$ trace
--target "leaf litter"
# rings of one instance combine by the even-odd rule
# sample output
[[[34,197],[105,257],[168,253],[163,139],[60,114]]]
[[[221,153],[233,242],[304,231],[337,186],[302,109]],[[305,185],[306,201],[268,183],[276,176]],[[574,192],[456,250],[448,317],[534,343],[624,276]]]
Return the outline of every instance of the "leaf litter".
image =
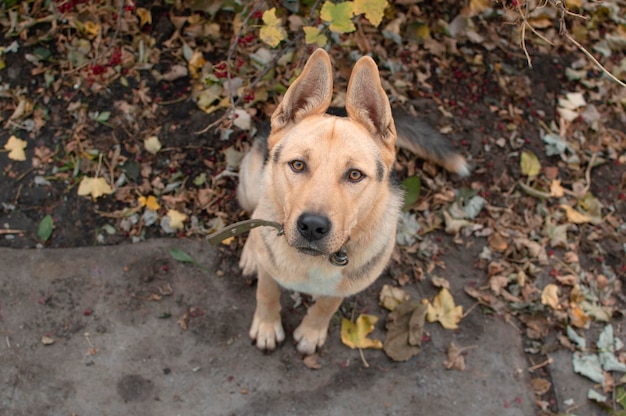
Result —
[[[107,230],[101,241],[139,241],[156,235],[203,236],[241,218],[234,204],[235,170],[262,120],[268,118],[289,81],[297,74],[309,44],[341,46],[331,49],[337,70],[349,68],[357,55],[372,54],[379,62],[386,88],[397,102],[413,108],[416,99],[432,101],[441,132],[462,138],[457,144],[470,158],[475,171],[467,181],[452,180],[429,164],[422,164],[401,153],[397,165],[399,176],[406,179],[407,198],[391,270],[398,286],[406,287],[442,275],[454,284],[455,277],[446,275],[446,245],[484,244],[472,265],[485,279],[463,289],[485,311],[518,320],[528,339],[538,342],[528,349],[541,356],[540,342],[553,332],[587,355],[596,347],[614,369],[601,371],[617,378],[625,359],[622,350],[594,344],[593,329],[612,327],[624,313],[623,280],[625,269],[626,137],[623,132],[624,90],[596,62],[623,79],[623,4],[570,1],[573,13],[539,2],[516,2],[520,7],[473,0],[461,9],[444,4],[404,3],[385,8],[384,2],[323,3],[309,12],[236,6],[227,11],[219,1],[207,12],[191,1],[171,6],[166,14],[128,2],[54,2],[57,9],[32,1],[9,3],[0,13],[0,21],[7,43],[0,46],[1,100],[4,150],[0,155],[5,181],[16,188],[2,203],[3,214],[21,210],[21,185],[53,191],[66,198],[84,194],[83,202],[99,213],[98,228]],[[463,329],[462,312],[442,291],[429,303],[433,320]],[[58,208],[48,205],[45,218],[35,228],[38,239],[53,247],[67,227],[56,222]],[[415,305],[405,326],[406,347],[420,347],[409,342],[411,316],[421,316],[422,302],[391,295],[388,306]],[[188,113],[175,113],[187,102],[207,115],[191,128],[178,120]],[[37,93],[8,76],[17,67],[26,65],[29,80],[36,80]],[[220,249],[235,254],[242,244],[236,238]],[[203,136],[211,124],[219,129],[218,140]],[[527,53],[536,69],[524,71],[525,59]],[[594,60],[569,39],[586,46]],[[444,17],[437,7],[450,7],[449,17]],[[557,55],[557,49],[570,51],[566,60]],[[608,382],[606,395],[619,394]],[[550,89],[546,92],[533,89],[538,83]],[[223,110],[235,116],[217,117]],[[175,138],[184,129],[184,142]],[[7,220],[5,230],[15,229]]]

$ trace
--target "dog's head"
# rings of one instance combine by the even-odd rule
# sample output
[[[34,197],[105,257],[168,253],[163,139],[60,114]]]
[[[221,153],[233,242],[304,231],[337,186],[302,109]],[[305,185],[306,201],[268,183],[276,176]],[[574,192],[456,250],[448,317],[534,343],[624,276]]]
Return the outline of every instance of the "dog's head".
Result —
[[[312,54],[301,74],[289,88],[280,104],[273,114],[271,124],[272,130],[269,141],[272,196],[275,207],[282,219],[288,243],[302,252],[311,255],[327,255],[337,252],[346,242],[357,234],[370,232],[375,217],[379,221],[380,211],[385,209],[389,199],[389,177],[395,158],[396,133],[389,102],[381,84],[377,66],[371,58],[363,57],[356,63],[349,81],[346,99],[347,118],[326,115],[332,96],[332,71],[329,57],[322,48]]]

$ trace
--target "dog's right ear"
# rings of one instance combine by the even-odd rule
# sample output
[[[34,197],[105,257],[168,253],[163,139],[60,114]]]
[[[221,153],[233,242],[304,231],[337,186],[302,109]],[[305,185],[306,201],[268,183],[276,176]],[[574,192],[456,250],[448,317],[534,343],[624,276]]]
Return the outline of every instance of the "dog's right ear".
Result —
[[[301,74],[288,89],[283,99],[273,114],[271,120],[271,126],[273,133],[292,123],[295,123],[310,115],[325,113],[331,102],[333,85],[331,64],[329,56],[323,49],[319,48],[309,58]]]

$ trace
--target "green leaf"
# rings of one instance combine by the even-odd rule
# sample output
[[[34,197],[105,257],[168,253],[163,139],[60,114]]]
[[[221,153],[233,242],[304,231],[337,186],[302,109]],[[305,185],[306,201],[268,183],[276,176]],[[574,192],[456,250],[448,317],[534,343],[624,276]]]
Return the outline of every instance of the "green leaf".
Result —
[[[194,264],[195,266],[196,262],[195,259],[189,254],[181,249],[175,248],[174,248],[170,250],[170,254],[173,258],[179,262],[184,263]]]
[[[536,176],[540,173],[541,169],[541,165],[536,155],[531,152],[527,151],[523,151],[521,155],[521,169],[523,174],[532,178]]]
[[[359,14],[364,13],[366,17],[373,26],[378,26],[381,22],[384,15],[384,11],[387,6],[387,0],[354,0],[354,13],[358,15]]]
[[[421,190],[421,181],[420,177],[416,176],[412,176],[405,179],[402,183],[402,185],[405,191],[404,210],[406,210],[417,201]]]
[[[325,46],[328,40],[326,36],[320,32],[320,30],[316,27],[308,26],[304,26],[303,30],[305,34],[305,42],[308,44],[316,44],[321,47]]]
[[[53,219],[50,215],[46,215],[42,220],[39,225],[38,230],[38,235],[41,241],[45,242],[51,237],[54,227],[54,223]]]
[[[100,122],[104,122],[108,121],[111,115],[111,112],[107,111],[106,111],[99,113],[96,118],[95,121]]]
[[[322,20],[329,23],[329,30],[340,33],[347,33],[355,31],[356,27],[351,20],[354,14],[353,8],[354,4],[353,2],[344,2],[336,5],[329,1],[326,1],[322,7],[320,14]]]

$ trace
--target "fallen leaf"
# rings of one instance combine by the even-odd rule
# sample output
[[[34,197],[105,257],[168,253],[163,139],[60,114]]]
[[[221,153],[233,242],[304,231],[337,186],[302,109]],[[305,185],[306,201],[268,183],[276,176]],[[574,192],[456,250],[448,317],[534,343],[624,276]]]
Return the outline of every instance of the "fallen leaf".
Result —
[[[175,230],[179,230],[184,228],[184,222],[187,218],[187,215],[178,211],[174,209],[170,209],[167,213],[167,216],[170,220],[169,224],[170,228],[174,229]]]
[[[375,324],[378,319],[376,316],[363,314],[357,318],[356,323],[353,323],[349,320],[345,318],[342,319],[341,332],[341,339],[343,343],[353,349],[357,348],[364,349],[368,348],[377,349],[382,349],[384,344],[379,340],[367,338],[367,335],[371,333],[375,328]]]
[[[155,196],[151,195],[146,198],[145,196],[141,196],[137,199],[141,207],[145,207],[144,206],[148,209],[153,211],[157,211],[160,207]]]
[[[450,344],[447,350],[447,355],[448,359],[444,363],[446,369],[455,369],[461,371],[465,371],[465,359],[463,353],[466,349],[456,347],[455,343],[450,343]]]
[[[303,360],[304,365],[308,368],[318,370],[316,369],[321,369],[321,365],[318,361],[319,356],[316,352],[314,354],[306,356]]]
[[[437,321],[446,329],[454,329],[458,328],[458,322],[463,318],[463,311],[462,306],[456,306],[450,292],[444,287],[434,299],[432,305],[429,301],[427,304],[427,319],[430,323]]]
[[[149,25],[153,24],[152,23],[152,16],[150,10],[147,9],[142,7],[136,7],[136,12],[140,19],[140,26]]]
[[[442,277],[434,276],[432,278],[432,282],[433,286],[440,288],[445,288],[449,290],[450,288],[450,284],[448,280]]]
[[[558,310],[560,309],[558,294],[559,288],[556,284],[549,284],[542,290],[541,300],[542,304],[551,306],[553,309]]]
[[[38,235],[41,241],[45,242],[51,237],[54,227],[54,221],[51,215],[46,215],[42,220],[39,225],[38,230]]]
[[[384,344],[384,351],[388,357],[395,361],[405,361],[416,355],[420,352],[425,320],[427,309],[427,305],[421,303],[416,301],[406,301],[400,305],[388,316],[386,324],[387,333]]]
[[[397,287],[386,284],[382,287],[379,297],[379,301],[380,305],[384,307],[390,311],[394,311],[398,306],[409,299],[409,295],[403,290]]]
[[[489,246],[493,251],[502,253],[502,252],[506,251],[508,247],[508,243],[506,238],[499,232],[496,232],[489,236],[488,239]]]
[[[531,380],[531,384],[533,391],[535,395],[540,396],[550,391],[551,385],[551,383],[547,380],[539,378],[535,378]]]
[[[274,7],[264,12],[262,18],[264,25],[260,27],[259,38],[273,48],[278,46],[283,39],[287,38],[287,33],[283,27],[281,19],[276,16],[276,8]]]
[[[584,354],[576,352],[573,357],[573,367],[575,372],[588,378],[597,383],[603,384],[605,380],[604,375],[600,361],[597,355],[593,354]]]
[[[354,13],[353,6],[353,2],[346,2],[335,4],[330,1],[325,1],[320,11],[320,16],[322,20],[329,23],[329,27],[331,31],[342,33],[347,33],[355,31],[356,28],[351,19],[352,19]]]
[[[302,28],[305,34],[305,42],[308,44],[316,44],[320,47],[325,46],[329,39],[322,33],[320,31],[317,27],[305,26]]]
[[[162,147],[162,146],[157,136],[152,136],[144,140],[144,146],[145,150],[152,154],[157,154]]]
[[[372,25],[377,27],[381,22],[384,15],[384,11],[388,4],[386,0],[354,0],[354,13],[357,15],[363,13],[367,19]]]
[[[591,319],[582,309],[579,305],[575,305],[567,311],[570,319],[571,325],[577,328],[585,328]]]
[[[86,196],[90,195],[95,200],[101,196],[108,195],[113,193],[111,186],[107,183],[106,179],[102,177],[93,178],[85,176],[81,181],[77,192],[79,196]]]
[[[185,331],[188,329],[189,319],[190,321],[190,316],[188,311],[186,311],[177,321],[177,322],[183,331]]]
[[[41,339],[42,344],[47,346],[55,343],[55,340],[49,336],[43,336]]]
[[[551,182],[550,189],[550,195],[554,197],[563,197],[564,195],[564,190],[562,186],[561,185],[561,181],[557,179],[555,179]]]
[[[24,150],[27,146],[27,142],[16,137],[16,136],[11,135],[4,147],[4,149],[9,151],[8,157],[13,160],[20,161],[26,161],[26,156]]]
[[[541,171],[541,165],[536,155],[531,152],[527,151],[522,151],[520,165],[521,163],[521,170],[523,174],[532,178],[538,175]]]
[[[589,216],[584,214],[565,204],[561,204],[560,207],[565,210],[568,221],[572,223],[579,224],[590,223],[593,219]]]

